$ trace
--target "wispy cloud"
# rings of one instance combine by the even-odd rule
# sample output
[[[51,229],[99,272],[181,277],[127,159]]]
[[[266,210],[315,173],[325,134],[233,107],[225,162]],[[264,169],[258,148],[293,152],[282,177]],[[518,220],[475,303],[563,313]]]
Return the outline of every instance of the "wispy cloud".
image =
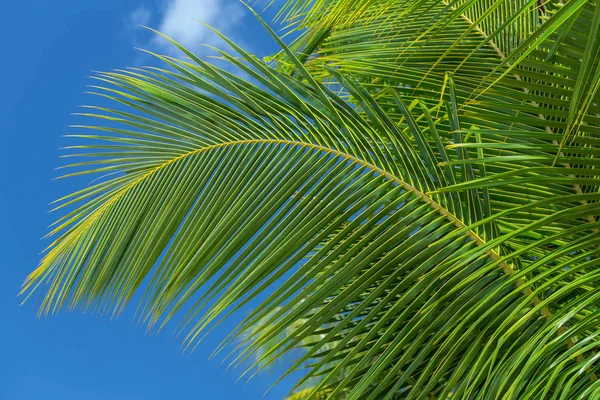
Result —
[[[244,10],[238,1],[222,0],[169,0],[163,14],[158,30],[187,47],[192,47],[196,50],[197,45],[201,43],[215,45],[220,43],[217,37],[210,29],[198,22],[198,20],[214,27],[226,35],[235,35],[235,26],[239,24],[244,16]],[[164,39],[158,37],[155,41],[158,45],[171,47]]]
[[[129,30],[140,25],[146,25],[154,28],[192,50],[200,55],[205,55],[211,53],[203,44],[223,48],[224,44],[214,32],[200,22],[208,24],[239,43],[242,39],[236,36],[236,26],[239,26],[246,12],[245,7],[237,0],[167,0],[162,3],[162,7],[151,9],[145,6],[138,8],[131,12],[127,21]],[[134,37],[135,45],[140,45],[173,54],[178,54],[178,50],[170,43],[162,37],[155,34],[149,42],[141,43]]]
[[[150,21],[152,15],[151,10],[145,7],[139,7],[130,13],[128,23],[134,27],[140,25],[148,25]]]
[[[245,49],[250,51],[242,35],[243,19],[249,13],[239,0],[162,0],[162,7],[149,8],[141,7],[134,10],[128,17],[128,29],[132,29],[140,25],[145,25],[155,29],[178,42],[200,57],[215,55],[214,51],[205,45],[227,50],[227,46],[219,36],[201,22],[213,27]],[[141,32],[140,29],[135,29],[131,39],[135,46],[151,50],[159,53],[177,56],[183,56],[181,52],[166,39],[158,35]],[[218,60],[212,60],[216,64],[237,74],[242,74],[229,64]],[[139,53],[133,63],[140,65],[150,61],[147,55]]]

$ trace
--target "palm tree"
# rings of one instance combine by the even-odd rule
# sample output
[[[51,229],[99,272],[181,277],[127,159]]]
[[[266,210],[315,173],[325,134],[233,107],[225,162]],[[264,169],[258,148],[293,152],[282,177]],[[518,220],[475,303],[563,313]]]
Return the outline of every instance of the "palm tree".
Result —
[[[251,362],[247,376],[300,347],[302,353],[282,374],[303,370],[294,398],[399,399],[600,399],[600,256],[600,4],[595,0],[288,0],[278,16],[300,34],[288,46],[264,24],[281,46],[282,52],[263,62],[223,37],[237,54],[219,53],[241,75],[205,62],[173,41],[187,56],[184,60],[158,55],[165,69],[148,68],[98,73],[95,94],[114,101],[115,108],[87,107],[93,133],[79,133],[71,175],[97,174],[99,181],[59,200],[57,208],[65,211],[49,234],[54,238],[37,269],[25,281],[23,294],[44,290],[40,314],[56,313],[61,307],[120,311],[143,286],[139,315],[150,326],[162,327],[175,316],[180,320],[186,348],[192,349],[210,328],[249,304],[256,304],[217,351],[235,342],[233,363]]]

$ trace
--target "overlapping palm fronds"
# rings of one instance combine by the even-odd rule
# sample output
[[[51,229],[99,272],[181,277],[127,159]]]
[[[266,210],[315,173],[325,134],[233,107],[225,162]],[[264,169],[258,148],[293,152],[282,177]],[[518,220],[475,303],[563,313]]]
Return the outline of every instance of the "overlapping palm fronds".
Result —
[[[114,108],[89,107],[94,133],[78,133],[76,173],[112,175],[60,200],[58,208],[68,209],[51,233],[56,238],[24,286],[25,295],[45,289],[41,313],[51,313],[64,306],[122,310],[136,291],[145,289],[140,312],[147,324],[163,326],[182,310],[186,346],[192,349],[212,326],[249,304],[258,303],[224,342],[222,348],[241,337],[232,357],[234,365],[252,360],[247,377],[298,347],[302,354],[282,375],[304,371],[291,398],[322,399],[600,399],[600,289],[600,95],[600,4],[590,0],[547,2],[519,0],[370,0],[288,1],[280,16],[305,31],[289,48],[274,35],[283,48],[270,66],[228,41],[238,55],[221,54],[226,61],[252,78],[254,83],[199,59],[182,47],[189,61],[160,56],[166,69],[149,68],[99,73],[96,93],[120,104]]]

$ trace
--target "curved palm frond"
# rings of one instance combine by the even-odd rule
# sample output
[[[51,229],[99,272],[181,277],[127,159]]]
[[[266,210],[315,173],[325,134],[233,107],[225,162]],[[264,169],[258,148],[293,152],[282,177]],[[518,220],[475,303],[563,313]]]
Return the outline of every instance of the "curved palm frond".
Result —
[[[28,295],[42,285],[46,290],[41,313],[56,312],[61,306],[121,310],[144,285],[141,319],[161,327],[182,311],[186,346],[192,349],[209,329],[253,301],[259,302],[225,341],[222,348],[241,337],[231,362],[237,365],[260,353],[244,374],[248,376],[298,347],[305,351],[286,373],[305,371],[295,397],[365,399],[477,398],[482,399],[600,398],[598,259],[600,199],[597,117],[598,30],[580,34],[600,18],[598,3],[580,0],[545,6],[541,15],[538,2],[512,1],[341,1],[294,2],[284,12],[303,16],[308,32],[291,50],[281,42],[280,69],[272,68],[226,39],[239,57],[220,52],[224,59],[255,80],[256,84],[201,60],[181,46],[189,62],[157,55],[169,69],[148,68],[99,73],[96,94],[116,102],[114,109],[92,107],[83,115],[100,121],[98,125],[82,126],[99,132],[72,135],[89,143],[73,147],[84,160],[72,164],[73,174],[110,174],[95,184],[59,200],[58,209],[69,209],[50,233],[56,238],[23,288]],[[322,7],[353,11],[322,18]]]

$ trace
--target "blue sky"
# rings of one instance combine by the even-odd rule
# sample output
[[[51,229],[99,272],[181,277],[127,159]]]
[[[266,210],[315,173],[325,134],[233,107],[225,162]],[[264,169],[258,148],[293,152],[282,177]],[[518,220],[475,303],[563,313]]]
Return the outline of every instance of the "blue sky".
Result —
[[[132,399],[259,399],[276,376],[274,372],[263,373],[248,384],[235,383],[239,373],[225,370],[218,359],[208,361],[209,355],[232,322],[215,332],[191,355],[183,356],[179,353],[179,343],[168,330],[152,336],[131,322],[132,307],[118,320],[75,313],[65,313],[42,319],[36,319],[35,300],[21,307],[16,295],[26,274],[36,266],[41,252],[48,242],[40,239],[56,216],[47,212],[51,201],[81,186],[82,182],[75,179],[52,181],[57,175],[55,168],[61,165],[59,148],[68,144],[62,136],[76,120],[70,113],[77,111],[77,105],[98,101],[84,93],[91,71],[144,65],[156,62],[133,48],[144,47],[158,52],[174,54],[172,49],[136,24],[145,24],[171,35],[203,56],[207,54],[200,42],[218,45],[216,38],[192,18],[212,24],[256,54],[263,56],[278,50],[276,45],[248,12],[235,0],[175,0],[137,1],[105,0],[17,1],[1,0],[0,11],[2,16],[0,49],[2,56],[0,84],[2,185],[0,191],[0,244],[2,252],[0,291],[0,400]],[[265,399],[281,399],[287,390],[285,384],[266,394]]]

